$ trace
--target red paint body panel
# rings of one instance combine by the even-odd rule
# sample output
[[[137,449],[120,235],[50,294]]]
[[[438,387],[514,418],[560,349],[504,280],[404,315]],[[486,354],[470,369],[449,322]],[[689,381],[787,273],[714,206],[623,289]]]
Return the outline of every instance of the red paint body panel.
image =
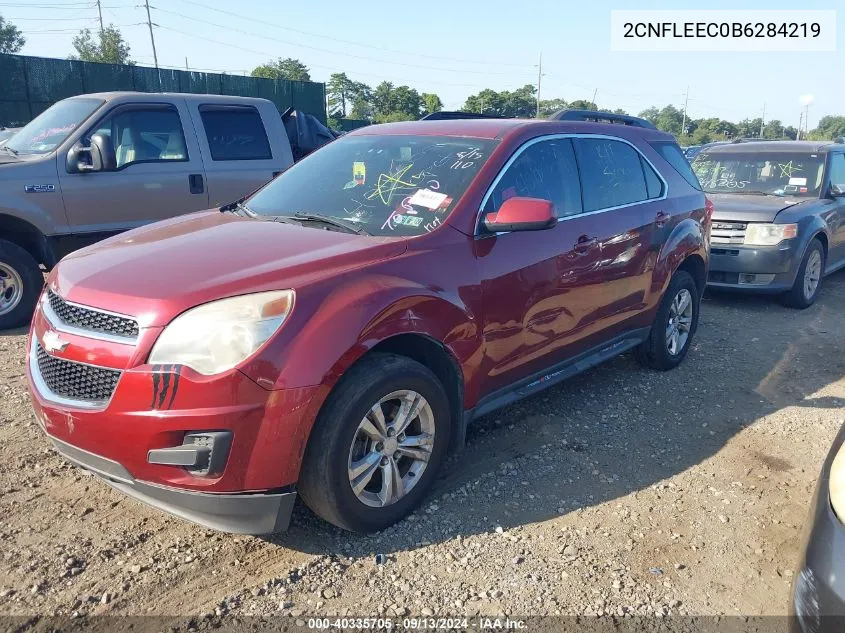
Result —
[[[430,134],[502,139],[441,228],[414,238],[371,237],[250,219],[216,211],[192,214],[125,233],[68,256],[50,274],[47,285],[67,301],[136,317],[142,329],[137,344],[128,345],[62,332],[68,346],[54,356],[124,371],[107,407],[92,411],[54,404],[32,387],[33,406],[48,435],[120,463],[138,480],[190,490],[214,492],[262,491],[295,484],[309,433],[327,395],[346,370],[375,345],[400,334],[418,334],[439,342],[461,371],[464,410],[470,411],[486,396],[626,332],[649,327],[673,272],[691,255],[708,261],[709,218],[703,193],[692,188],[642,139],[667,140],[667,135],[657,131],[591,123],[481,120],[402,123],[364,128],[351,134]],[[567,217],[551,229],[475,237],[481,200],[503,166],[523,143],[542,134],[607,134],[629,140],[659,168],[674,195],[605,213]],[[183,311],[209,301],[242,294],[294,288],[296,304],[282,327],[257,353],[232,370],[208,377],[182,367],[178,390],[169,407],[155,407],[158,369],[148,364],[149,354],[162,329]],[[147,450],[179,445],[186,431],[227,430],[233,433],[232,449],[223,475],[211,478],[195,476],[183,469],[147,463]],[[33,320],[31,335],[40,341],[51,326],[39,309]]]

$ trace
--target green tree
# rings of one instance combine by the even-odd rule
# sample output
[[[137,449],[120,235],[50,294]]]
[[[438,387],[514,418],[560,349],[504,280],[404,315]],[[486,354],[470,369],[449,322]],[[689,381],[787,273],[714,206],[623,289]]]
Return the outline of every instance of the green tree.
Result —
[[[118,64],[135,64],[130,58],[130,48],[123,38],[118,28],[113,25],[110,25],[93,36],[90,29],[84,29],[73,39],[72,44],[76,52],[70,59],[78,59],[82,61]]]
[[[302,81],[311,81],[309,70],[301,61],[293,58],[278,59],[259,66],[252,70],[251,75],[253,77],[272,79],[280,79]]]
[[[661,109],[654,123],[658,129],[668,132],[677,136],[683,133],[681,129],[683,121],[683,115],[681,111],[672,105],[668,105]]]
[[[642,111],[638,114],[638,117],[645,119],[652,123],[656,125],[660,112],[656,107],[652,106]]]
[[[17,27],[10,22],[5,21],[0,14],[0,54],[5,53],[16,53],[20,51],[25,44],[26,40]]]
[[[484,113],[500,116],[505,116],[504,110],[505,108],[504,100],[501,94],[491,89],[486,89],[481,91],[476,95],[468,97],[462,109],[467,112]]]
[[[566,100],[561,98],[553,98],[555,99],[540,100],[540,118],[547,118],[556,112],[568,108],[569,106]]]
[[[411,118],[405,120],[414,120],[419,118],[423,106],[423,102],[420,94],[416,90],[403,85],[395,88],[392,95],[393,108],[391,113],[399,112]]]
[[[423,105],[423,113],[428,114],[441,111],[443,108],[443,103],[437,94],[431,93],[421,93],[421,97]]]
[[[569,107],[571,109],[577,110],[581,110],[598,111],[598,107],[594,102],[580,99],[570,102]]]
[[[845,136],[845,116],[837,116],[829,115],[821,118],[816,129],[810,131],[810,138],[816,140],[831,140],[836,138]]]
[[[351,81],[345,73],[334,73],[330,77],[326,85],[328,104],[328,109],[331,114],[336,114],[339,109],[341,118],[347,117],[347,106],[351,106],[352,91],[354,82]]]
[[[383,81],[372,91],[371,101],[373,110],[375,116],[385,116],[394,111],[395,107],[394,96],[394,86],[391,82]]]
[[[359,82],[353,82],[350,91],[350,95],[352,107],[350,118],[371,120],[374,115],[372,103],[372,89],[366,84]]]

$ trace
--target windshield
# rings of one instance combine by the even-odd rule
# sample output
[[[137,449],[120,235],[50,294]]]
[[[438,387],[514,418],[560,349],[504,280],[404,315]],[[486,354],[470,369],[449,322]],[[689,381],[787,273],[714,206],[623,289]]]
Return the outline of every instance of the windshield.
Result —
[[[764,194],[779,196],[796,196],[803,197],[818,196],[822,182],[824,159],[822,154],[801,152],[774,152],[768,153],[761,151],[751,153],[721,152],[702,152],[693,161],[692,166],[705,192],[711,193]]]
[[[85,120],[104,102],[100,100],[90,99],[69,99],[56,103],[34,119],[6,142],[6,146],[21,154],[39,154],[51,152],[59,145]]]
[[[365,135],[345,137],[328,144],[286,171],[245,203],[251,212],[264,216],[292,216],[297,213],[320,214],[356,223],[372,235],[420,235],[431,231],[443,223],[489,156],[497,141],[471,138],[420,136]]]

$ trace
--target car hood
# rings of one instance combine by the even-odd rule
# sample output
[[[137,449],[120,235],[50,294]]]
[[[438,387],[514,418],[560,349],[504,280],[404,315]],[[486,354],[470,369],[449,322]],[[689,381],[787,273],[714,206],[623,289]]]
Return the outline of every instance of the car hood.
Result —
[[[738,194],[717,194],[707,193],[714,206],[713,220],[717,220],[748,222],[771,222],[779,212],[803,201],[803,199],[787,198],[771,196]]]
[[[196,213],[129,231],[71,254],[62,260],[49,279],[51,287],[69,301],[137,317],[141,327],[161,326],[189,307],[224,297],[276,289],[297,288],[360,266],[398,256],[407,249],[405,242],[396,238],[372,237],[247,218],[217,211]]]

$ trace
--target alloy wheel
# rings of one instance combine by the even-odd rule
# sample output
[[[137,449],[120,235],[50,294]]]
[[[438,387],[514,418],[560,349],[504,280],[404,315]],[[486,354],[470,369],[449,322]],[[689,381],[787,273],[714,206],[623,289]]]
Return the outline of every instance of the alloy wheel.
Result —
[[[676,295],[671,303],[665,337],[667,349],[670,355],[675,356],[681,352],[688,342],[693,320],[693,303],[692,296],[688,289],[683,288]]]
[[[822,260],[821,253],[817,250],[813,250],[810,254],[805,268],[804,281],[804,298],[809,301],[814,296],[819,284],[821,276],[821,264]]]
[[[384,507],[394,504],[410,492],[420,479],[428,464],[434,446],[435,426],[434,414],[428,402],[421,394],[411,390],[399,390],[385,396],[372,406],[358,426],[350,448],[348,463],[348,475],[351,488],[361,502],[370,507]]]

